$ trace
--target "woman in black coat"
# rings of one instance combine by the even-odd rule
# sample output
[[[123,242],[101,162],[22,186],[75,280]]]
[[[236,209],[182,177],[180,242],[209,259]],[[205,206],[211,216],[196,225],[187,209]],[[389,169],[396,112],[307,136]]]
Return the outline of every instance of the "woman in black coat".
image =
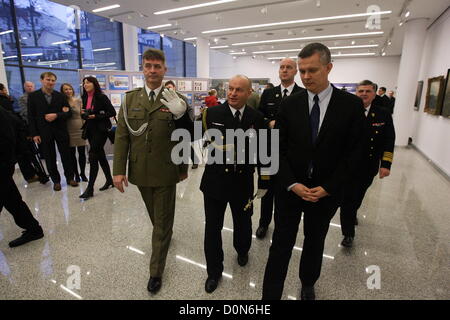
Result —
[[[90,76],[83,79],[83,97],[82,95],[83,107],[81,117],[86,121],[83,127],[84,131],[84,136],[88,139],[90,147],[89,152],[90,171],[88,187],[79,198],[87,199],[93,196],[94,185],[98,172],[100,163],[106,178],[106,182],[104,186],[100,188],[100,191],[106,190],[110,187],[114,186],[109,164],[104,151],[104,146],[108,137],[108,131],[112,126],[110,118],[115,116],[116,112],[109,99],[101,90],[98,82],[96,78]]]

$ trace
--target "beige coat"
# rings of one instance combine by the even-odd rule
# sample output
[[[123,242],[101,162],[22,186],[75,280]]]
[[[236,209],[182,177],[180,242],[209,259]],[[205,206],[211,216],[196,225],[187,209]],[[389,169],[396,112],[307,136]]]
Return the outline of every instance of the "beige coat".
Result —
[[[70,147],[84,146],[87,144],[85,140],[81,138],[82,134],[82,129],[80,128],[84,125],[84,120],[82,120],[81,115],[82,104],[81,99],[77,98],[72,98],[69,102],[72,114],[72,115],[67,121],[67,129],[69,134],[70,140]]]

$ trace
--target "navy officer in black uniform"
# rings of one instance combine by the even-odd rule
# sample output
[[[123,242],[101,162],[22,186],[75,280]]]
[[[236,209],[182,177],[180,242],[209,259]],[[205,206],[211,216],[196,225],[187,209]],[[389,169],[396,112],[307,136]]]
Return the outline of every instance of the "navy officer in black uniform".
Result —
[[[375,105],[373,101],[376,95],[376,86],[371,80],[364,80],[358,84],[356,91],[356,95],[362,99],[364,105],[366,118],[363,145],[364,145],[362,159],[355,174],[344,189],[340,213],[341,223],[341,227],[344,238],[340,244],[346,247],[351,247],[353,243],[357,213],[367,190],[372,183],[375,176],[379,173],[380,180],[390,175],[390,170],[393,159],[394,146],[395,142],[395,132],[392,117],[388,110],[379,105]]]
[[[273,129],[275,125],[275,119],[279,109],[282,100],[291,95],[297,93],[304,91],[305,90],[296,84],[294,79],[297,72],[297,64],[292,58],[286,58],[280,61],[279,70],[279,76],[281,84],[270,89],[265,89],[260,100],[259,110],[263,113],[265,119],[271,129]],[[260,239],[265,237],[269,224],[271,223],[274,204],[274,182],[272,179],[267,192],[261,201],[261,214],[258,227],[256,231],[256,237]],[[275,205],[275,211],[278,209]]]
[[[254,181],[255,161],[248,161],[254,158],[255,154],[250,154],[248,140],[240,146],[237,138],[227,139],[226,134],[227,129],[235,130],[262,129],[266,128],[263,115],[258,111],[245,105],[251,93],[251,82],[246,76],[238,75],[230,79],[226,103],[209,108],[203,113],[203,125],[205,130],[216,129],[222,136],[214,137],[206,130],[206,138],[210,141],[209,146],[208,159],[199,189],[204,193],[204,202],[206,222],[204,244],[208,277],[205,284],[205,291],[211,293],[216,289],[223,272],[223,262],[224,258],[221,233],[223,226],[225,210],[229,202],[233,220],[233,245],[238,254],[237,261],[240,266],[245,266],[248,261],[248,253],[251,245],[252,235],[251,217],[253,212],[252,202],[254,190]],[[260,176],[259,189],[256,196],[260,198],[264,195],[269,176]],[[245,151],[245,160],[239,158],[236,153],[238,146],[241,151]],[[249,133],[248,137],[257,136],[257,132]],[[213,163],[212,158],[223,160]]]

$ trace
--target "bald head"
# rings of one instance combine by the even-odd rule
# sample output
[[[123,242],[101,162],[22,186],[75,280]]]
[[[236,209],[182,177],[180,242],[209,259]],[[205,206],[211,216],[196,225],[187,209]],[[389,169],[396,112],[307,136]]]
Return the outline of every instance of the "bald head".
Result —
[[[297,66],[296,61],[290,58],[286,58],[280,61],[279,72],[279,77],[283,86],[286,87],[290,86],[294,83],[294,79],[297,72]]]
[[[250,96],[252,91],[251,92],[252,85],[251,80],[247,77],[243,75],[236,75],[229,80],[229,85],[227,97],[228,104],[235,109],[240,109],[246,104],[247,100]]]
[[[30,81],[26,81],[24,84],[24,89],[26,93],[30,93],[34,91],[35,91],[35,87],[34,83]]]

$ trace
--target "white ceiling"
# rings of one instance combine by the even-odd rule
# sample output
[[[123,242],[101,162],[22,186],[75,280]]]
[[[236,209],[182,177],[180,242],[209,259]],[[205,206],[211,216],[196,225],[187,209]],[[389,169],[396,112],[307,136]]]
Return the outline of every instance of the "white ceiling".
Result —
[[[163,1],[147,0],[55,0],[54,2],[69,5],[76,4],[83,10],[92,12],[93,9],[115,4],[120,4],[119,8],[101,12],[96,14],[145,29],[150,26],[172,24],[172,26],[152,30],[182,40],[192,37],[202,37],[210,40],[210,46],[230,46],[223,49],[214,49],[226,53],[245,50],[248,56],[257,51],[299,49],[307,42],[321,42],[331,47],[352,45],[352,40],[357,45],[379,44],[377,48],[341,49],[332,50],[332,53],[365,53],[372,52],[378,55],[385,46],[386,56],[400,55],[402,47],[405,26],[399,26],[399,22],[408,8],[410,15],[406,20],[418,18],[429,18],[429,25],[450,6],[450,0],[284,0],[239,0],[212,6],[159,15],[153,12],[209,2],[214,0],[167,0]],[[202,34],[203,31],[260,24],[362,13],[366,13],[369,5],[378,5],[381,11],[392,11],[392,13],[381,16],[381,30],[370,30],[366,28],[367,17],[362,17],[294,24],[206,34]],[[339,38],[331,40],[310,40],[233,46],[232,44],[247,42],[344,34],[369,32],[382,31],[382,35]],[[255,54],[259,58],[266,59],[270,57],[297,56],[298,52],[276,53]],[[393,42],[387,45],[389,39]]]

